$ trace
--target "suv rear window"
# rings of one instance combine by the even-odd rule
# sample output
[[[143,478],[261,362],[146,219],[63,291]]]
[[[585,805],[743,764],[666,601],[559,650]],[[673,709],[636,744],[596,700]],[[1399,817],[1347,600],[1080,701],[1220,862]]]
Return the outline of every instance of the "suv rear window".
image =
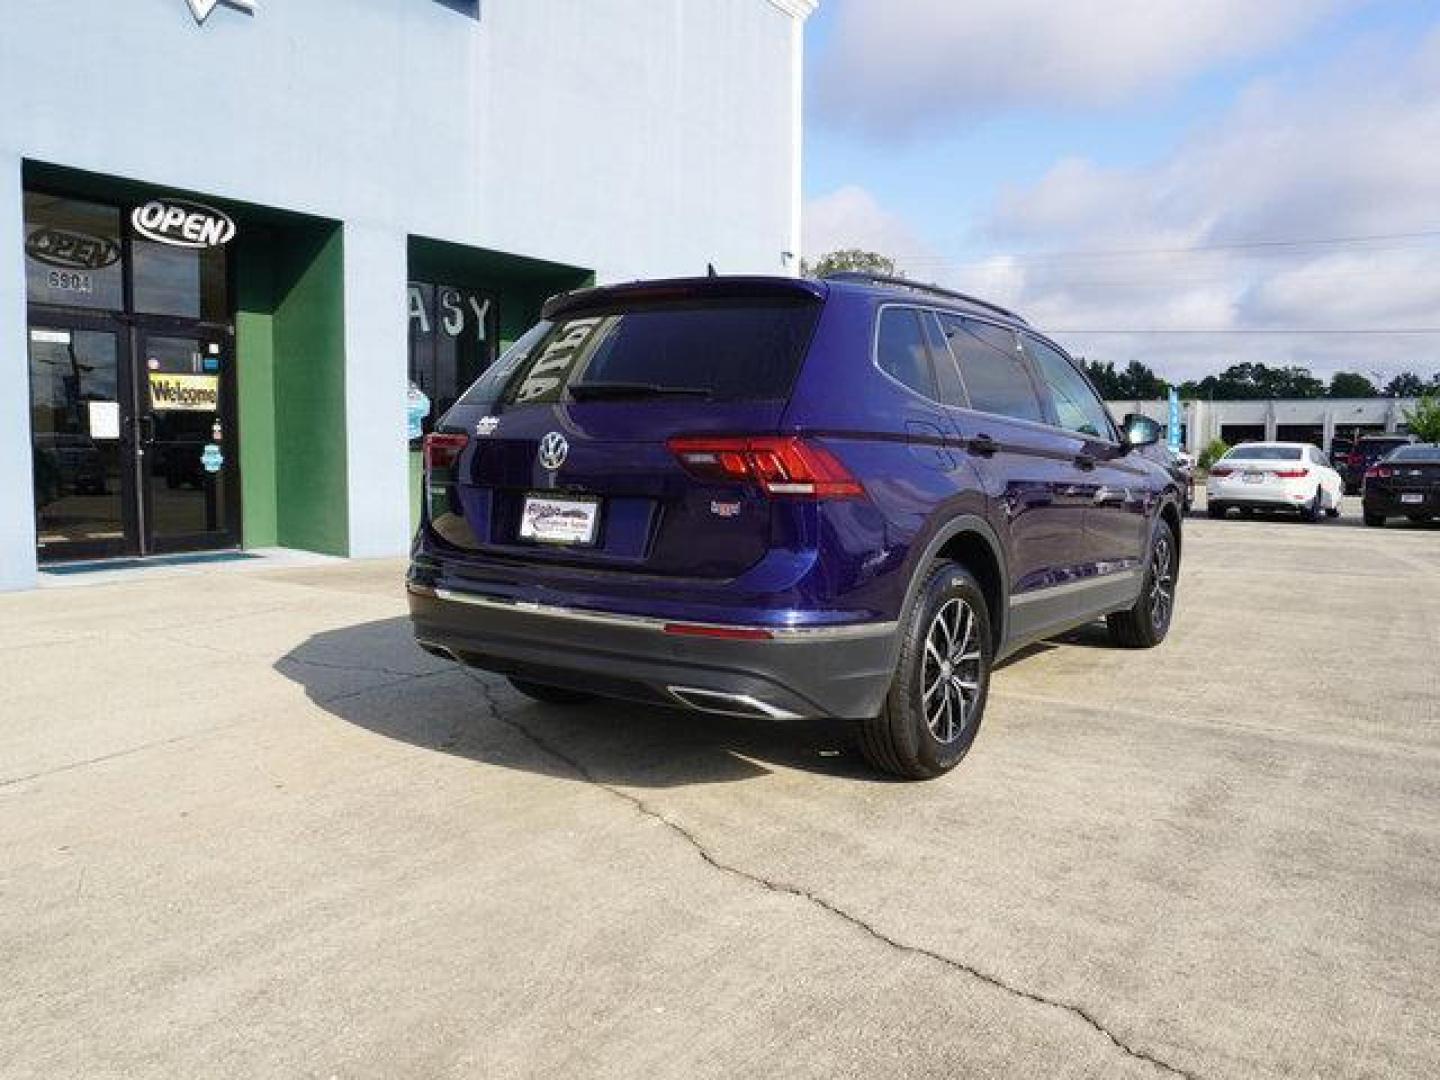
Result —
[[[1391,461],[1440,463],[1440,445],[1415,444],[1402,446],[1391,453],[1386,460]]]
[[[788,397],[818,315],[818,303],[747,300],[657,306],[578,313],[553,323],[530,344],[507,377],[498,401],[507,405],[555,403],[564,400],[632,400],[671,396],[717,401],[772,400]]]

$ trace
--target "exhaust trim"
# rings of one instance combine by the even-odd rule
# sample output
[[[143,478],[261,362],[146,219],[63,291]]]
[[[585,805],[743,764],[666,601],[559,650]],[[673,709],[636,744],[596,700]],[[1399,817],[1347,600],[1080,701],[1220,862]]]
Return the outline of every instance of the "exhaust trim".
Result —
[[[667,691],[687,707],[701,711],[724,715],[781,720],[801,719],[800,715],[778,707],[751,695],[680,686],[667,686]]]

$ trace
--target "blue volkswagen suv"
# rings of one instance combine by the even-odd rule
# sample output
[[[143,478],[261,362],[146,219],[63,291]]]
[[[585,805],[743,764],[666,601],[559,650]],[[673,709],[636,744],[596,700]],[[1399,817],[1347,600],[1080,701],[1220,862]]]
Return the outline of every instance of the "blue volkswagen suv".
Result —
[[[829,717],[859,721],[863,751],[876,768],[905,778],[931,778],[956,766],[979,732],[993,664],[1031,642],[1104,617],[1117,644],[1149,648],[1165,638],[1172,615],[1181,549],[1182,493],[1168,471],[1137,449],[1157,441],[1159,427],[1137,415],[1118,427],[1072,358],[1011,311],[955,292],[876,275],[841,274],[818,280],[760,277],[680,279],[594,288],[552,298],[538,323],[462,396],[425,442],[424,508],[407,583],[414,634],[427,651],[505,675],[522,694],[560,705],[606,696],[765,719]]]

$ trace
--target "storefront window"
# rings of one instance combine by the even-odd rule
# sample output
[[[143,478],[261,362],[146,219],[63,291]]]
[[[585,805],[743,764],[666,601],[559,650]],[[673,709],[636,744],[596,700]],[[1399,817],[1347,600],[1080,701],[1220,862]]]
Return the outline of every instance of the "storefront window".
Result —
[[[118,208],[27,191],[24,197],[25,237],[25,264],[28,299],[31,303],[117,311],[123,307],[123,274],[120,212]]]
[[[498,340],[498,316],[494,299],[482,291],[424,283],[409,284],[409,370],[411,385],[412,438],[420,431],[429,432],[436,421],[493,361]]]
[[[134,308],[137,312],[221,322],[228,318],[226,287],[226,249],[215,247],[196,249],[177,247],[137,238],[132,242]]]

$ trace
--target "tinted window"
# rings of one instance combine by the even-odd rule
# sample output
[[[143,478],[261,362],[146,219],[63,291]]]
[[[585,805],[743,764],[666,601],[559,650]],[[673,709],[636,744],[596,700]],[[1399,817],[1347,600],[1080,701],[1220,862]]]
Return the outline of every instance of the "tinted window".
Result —
[[[138,238],[132,240],[133,274],[133,306],[137,312],[221,321],[228,317],[227,294],[227,256],[224,248],[209,247],[201,249],[182,248]]]
[[[939,317],[951,350],[960,369],[971,407],[996,414],[1040,422],[1046,421],[1040,398],[1023,358],[1017,349],[1015,336],[1008,331],[984,322],[946,314]]]
[[[119,310],[123,305],[123,274],[120,213],[118,208],[31,192],[24,194],[25,244],[25,266],[28,298],[31,302],[78,307]]]
[[[1440,445],[1430,445],[1420,444],[1403,446],[1392,453],[1387,460],[1394,461],[1440,463]]]
[[[1035,362],[1037,371],[1050,395],[1059,426],[1075,432],[1102,439],[1111,440],[1113,436],[1107,411],[1090,387],[1064,354],[1027,334],[1025,338],[1026,347]]]
[[[819,311],[819,305],[746,301],[601,312],[572,316],[552,324],[521,360],[509,377],[501,400],[508,404],[551,403],[561,401],[572,386],[581,385],[598,401],[602,396],[594,389],[610,383],[620,397],[627,388],[644,397],[643,388],[696,393],[697,398],[719,401],[772,400],[788,396]]]
[[[1297,461],[1301,459],[1301,448],[1266,445],[1241,445],[1231,449],[1223,456],[1227,459],[1235,459],[1251,461]]]
[[[915,310],[906,308],[886,308],[881,313],[878,333],[877,364],[885,373],[918,393],[932,399],[937,397],[933,369],[920,318]]]

